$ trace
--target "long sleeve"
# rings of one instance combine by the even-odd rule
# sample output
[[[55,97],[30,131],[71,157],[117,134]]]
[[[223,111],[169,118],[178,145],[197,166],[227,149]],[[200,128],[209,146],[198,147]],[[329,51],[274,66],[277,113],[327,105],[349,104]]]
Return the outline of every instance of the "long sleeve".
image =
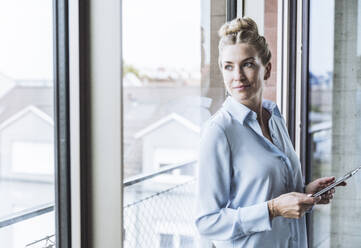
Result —
[[[197,211],[197,218],[195,222],[197,228],[201,235],[209,239],[222,241],[233,240],[257,232],[271,230],[271,223],[266,201],[252,206],[234,208],[230,208],[231,197],[232,163],[231,164],[232,157],[231,150],[227,138],[223,129],[215,123],[209,122],[203,129],[200,146],[200,154],[198,172],[198,188]]]

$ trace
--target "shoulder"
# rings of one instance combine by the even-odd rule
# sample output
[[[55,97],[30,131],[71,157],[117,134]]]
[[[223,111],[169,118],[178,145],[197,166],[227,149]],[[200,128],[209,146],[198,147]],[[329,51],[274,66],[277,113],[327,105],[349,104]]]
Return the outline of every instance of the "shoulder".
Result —
[[[202,127],[201,132],[200,142],[201,154],[209,154],[213,154],[221,152],[219,151],[226,152],[229,148],[229,135],[227,135],[227,124],[230,120],[229,113],[221,109],[217,112],[209,119],[206,122]]]
[[[223,132],[224,133],[226,129],[230,126],[232,122],[232,118],[230,114],[225,110],[222,108],[221,108],[213,115],[208,119],[202,127],[202,133],[206,132],[210,130],[218,130]]]

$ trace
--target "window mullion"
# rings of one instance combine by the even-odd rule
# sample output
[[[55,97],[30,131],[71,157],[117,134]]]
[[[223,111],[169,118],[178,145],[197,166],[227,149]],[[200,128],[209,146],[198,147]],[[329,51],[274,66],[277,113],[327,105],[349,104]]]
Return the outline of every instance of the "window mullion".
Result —
[[[56,241],[57,247],[63,248],[67,247],[71,247],[71,227],[70,200],[70,157],[69,112],[69,69],[68,32],[68,0],[56,0],[54,3],[54,80],[54,101],[55,145],[55,198],[56,232]]]

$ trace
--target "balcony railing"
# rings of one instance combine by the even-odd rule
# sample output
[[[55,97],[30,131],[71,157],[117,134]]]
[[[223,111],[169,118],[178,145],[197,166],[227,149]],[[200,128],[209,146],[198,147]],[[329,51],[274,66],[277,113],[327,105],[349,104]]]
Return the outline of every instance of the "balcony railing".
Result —
[[[195,186],[196,178],[192,176],[185,176],[178,172],[187,168],[195,168],[197,161],[192,161],[165,167],[156,172],[152,173],[139,175],[125,180],[123,184],[124,188],[125,202],[124,209],[124,246],[128,248],[133,247],[180,247],[184,248],[197,247],[196,243],[200,242],[195,235],[196,231],[192,223],[194,218]],[[54,211],[54,203],[48,203],[4,217],[0,219],[0,228],[11,225]],[[318,142],[324,142],[325,137],[315,137],[316,134],[332,130],[332,124],[327,122],[315,126],[309,130],[310,140],[315,153]],[[51,235],[38,240],[36,240],[26,245],[27,248],[42,247],[55,247],[55,236]],[[202,248],[208,245],[202,244]]]
[[[187,248],[196,247],[197,238],[195,236],[196,231],[193,225],[195,192],[195,187],[196,179],[191,172],[195,167],[197,161],[192,161],[165,167],[156,172],[136,176],[123,181],[125,204],[123,209],[124,217],[124,247],[181,247]],[[5,227],[32,218],[54,211],[54,203],[47,204],[30,209],[0,219],[0,228]],[[55,236],[51,235],[34,241],[24,246],[28,248],[43,247],[55,247]],[[185,171],[188,173],[181,173]]]

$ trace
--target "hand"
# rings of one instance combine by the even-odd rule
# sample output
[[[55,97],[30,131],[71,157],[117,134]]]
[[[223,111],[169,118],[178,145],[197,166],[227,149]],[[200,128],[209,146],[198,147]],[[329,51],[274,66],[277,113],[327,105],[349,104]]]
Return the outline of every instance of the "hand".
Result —
[[[307,185],[305,190],[306,194],[312,194],[316,193],[326,187],[333,183],[335,181],[335,177],[324,177],[315,180]],[[316,204],[326,204],[330,203],[331,199],[333,199],[333,195],[335,192],[335,188],[333,188],[322,195],[321,197],[322,199]],[[342,182],[342,183],[337,186],[345,186],[347,185],[346,182]]]
[[[286,218],[299,218],[303,216],[305,212],[311,208],[316,203],[321,200],[321,197],[311,197],[308,195],[296,192],[292,192],[290,193],[284,194],[272,200],[268,204],[270,210],[271,218],[278,216],[282,216]]]

